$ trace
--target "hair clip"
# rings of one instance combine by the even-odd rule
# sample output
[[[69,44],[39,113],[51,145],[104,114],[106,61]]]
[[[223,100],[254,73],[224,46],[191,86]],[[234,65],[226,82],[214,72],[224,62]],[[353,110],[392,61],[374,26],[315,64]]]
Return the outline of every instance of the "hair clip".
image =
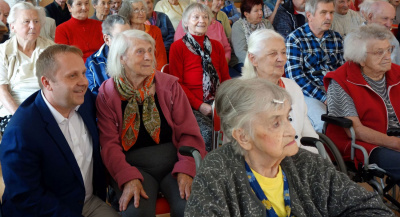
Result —
[[[230,100],[228,96],[225,97],[227,98],[230,105],[236,114],[238,114]]]
[[[284,100],[280,100],[274,99],[271,101],[276,104],[283,104],[284,102]]]

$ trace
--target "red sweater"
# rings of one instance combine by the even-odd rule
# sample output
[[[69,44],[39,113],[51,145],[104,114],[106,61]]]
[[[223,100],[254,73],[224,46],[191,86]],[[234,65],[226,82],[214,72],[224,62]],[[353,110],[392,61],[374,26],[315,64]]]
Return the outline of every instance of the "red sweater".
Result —
[[[388,126],[388,115],[385,103],[381,97],[375,92],[371,88],[361,74],[360,67],[356,64],[352,62],[347,62],[336,70],[337,71],[329,72],[324,78],[325,89],[329,89],[330,79],[334,79],[353,100],[360,120],[363,125],[367,127],[380,132],[386,134]],[[389,98],[391,103],[398,118],[400,118],[400,100],[397,99],[400,94],[400,65],[392,64],[391,69],[385,74],[387,85]],[[327,134],[336,145],[341,152],[345,160],[350,160],[351,143],[350,139],[342,128],[334,125],[330,125],[327,129]],[[377,146],[375,145],[356,140],[356,144],[363,146],[369,154]],[[356,149],[356,160],[363,162],[362,153]]]
[[[57,26],[55,34],[55,42],[58,44],[74,45],[83,51],[83,59],[86,63],[86,58],[95,52],[104,44],[102,30],[102,22],[93,19],[79,20],[71,17],[71,19]]]
[[[203,101],[203,71],[201,61],[201,56],[193,54],[185,45],[182,39],[176,41],[171,45],[170,52],[170,62],[169,73],[179,78],[179,82],[186,94],[193,109],[198,110]],[[225,52],[220,42],[210,39],[212,47],[211,57],[212,63],[218,74],[220,82],[230,79],[228,66],[225,57]],[[199,43],[202,49],[204,48],[204,36],[194,36],[193,34],[194,39]]]
[[[155,49],[156,47],[155,55],[157,63],[157,65],[156,69],[159,70],[166,64],[167,64],[167,56],[166,51],[163,40],[161,31],[157,26],[149,25],[145,25],[145,32],[149,34],[155,41]]]

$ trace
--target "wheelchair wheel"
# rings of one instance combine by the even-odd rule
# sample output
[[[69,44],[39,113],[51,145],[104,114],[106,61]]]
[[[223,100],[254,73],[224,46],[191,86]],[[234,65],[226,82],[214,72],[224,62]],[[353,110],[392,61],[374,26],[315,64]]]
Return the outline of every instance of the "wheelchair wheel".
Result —
[[[333,157],[332,162],[336,167],[338,171],[340,171],[346,174],[347,176],[347,168],[345,163],[340,152],[337,148],[335,144],[325,135],[321,133],[317,132],[321,141],[324,145],[328,152],[329,156]]]

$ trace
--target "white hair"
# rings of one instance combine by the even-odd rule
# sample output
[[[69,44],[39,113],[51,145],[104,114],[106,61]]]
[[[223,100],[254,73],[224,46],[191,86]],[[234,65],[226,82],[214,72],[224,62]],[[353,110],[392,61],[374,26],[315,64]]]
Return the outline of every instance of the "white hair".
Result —
[[[319,3],[333,3],[334,0],[307,0],[305,4],[305,12],[309,12],[310,13],[313,15],[315,15],[316,10]]]
[[[367,47],[371,40],[386,40],[390,41],[393,36],[391,32],[385,27],[377,24],[371,24],[367,25],[361,26],[356,30],[349,33],[346,37],[344,41],[344,59],[347,61],[351,61],[359,64],[366,61],[367,55]]]
[[[130,23],[133,16],[133,8],[132,3],[139,3],[139,2],[143,3],[144,8],[145,10],[145,14],[147,14],[148,10],[146,2],[143,0],[123,0],[120,8],[118,12],[118,15],[125,17],[128,21]]]
[[[273,39],[279,39],[283,41],[284,43],[284,38],[279,34],[273,30],[269,29],[261,29],[263,30],[258,30],[253,32],[250,36],[248,40],[248,49],[247,53],[242,70],[242,74],[241,78],[246,79],[258,77],[257,73],[255,68],[251,62],[248,57],[249,53],[252,54],[257,57],[261,56],[265,51],[268,45],[268,40]]]
[[[155,41],[150,35],[143,31],[139,30],[127,30],[117,35],[113,41],[113,43],[109,51],[107,65],[107,72],[110,77],[120,77],[124,74],[124,69],[121,63],[121,57],[123,57],[129,49],[134,49],[132,43],[132,39],[138,39],[146,41],[150,43],[154,52],[155,50]],[[157,65],[156,64],[156,60],[153,51],[153,66]]]
[[[245,152],[235,139],[233,138],[232,133],[234,129],[243,129],[245,133],[254,138],[252,127],[252,122],[257,118],[259,113],[271,111],[274,109],[281,109],[284,105],[281,103],[275,103],[276,101],[286,101],[291,105],[291,98],[287,91],[280,87],[265,79],[260,79],[255,78],[251,79],[233,79],[223,82],[217,91],[215,101],[216,109],[221,121],[221,126],[224,134],[231,143],[236,153],[243,155]]]
[[[385,0],[365,0],[357,7],[359,7],[361,15],[366,21],[367,19],[369,14],[373,14],[374,10],[374,8],[375,10],[377,5],[373,3],[380,2],[389,2]]]

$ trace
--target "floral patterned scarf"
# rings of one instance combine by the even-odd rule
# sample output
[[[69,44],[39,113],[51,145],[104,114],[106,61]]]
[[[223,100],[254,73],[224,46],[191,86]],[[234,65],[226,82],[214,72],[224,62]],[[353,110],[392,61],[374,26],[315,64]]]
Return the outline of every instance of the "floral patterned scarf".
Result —
[[[124,150],[127,151],[135,144],[137,140],[140,127],[140,116],[138,104],[143,104],[143,121],[145,128],[152,138],[157,144],[160,142],[160,128],[161,122],[159,113],[155,103],[154,96],[150,94],[150,90],[153,84],[155,73],[154,71],[153,74],[148,77],[144,80],[144,84],[141,89],[135,90],[129,82],[124,78],[120,77],[114,78],[114,82],[117,89],[120,95],[121,100],[126,101],[127,99],[128,103],[124,112],[121,139]]]

